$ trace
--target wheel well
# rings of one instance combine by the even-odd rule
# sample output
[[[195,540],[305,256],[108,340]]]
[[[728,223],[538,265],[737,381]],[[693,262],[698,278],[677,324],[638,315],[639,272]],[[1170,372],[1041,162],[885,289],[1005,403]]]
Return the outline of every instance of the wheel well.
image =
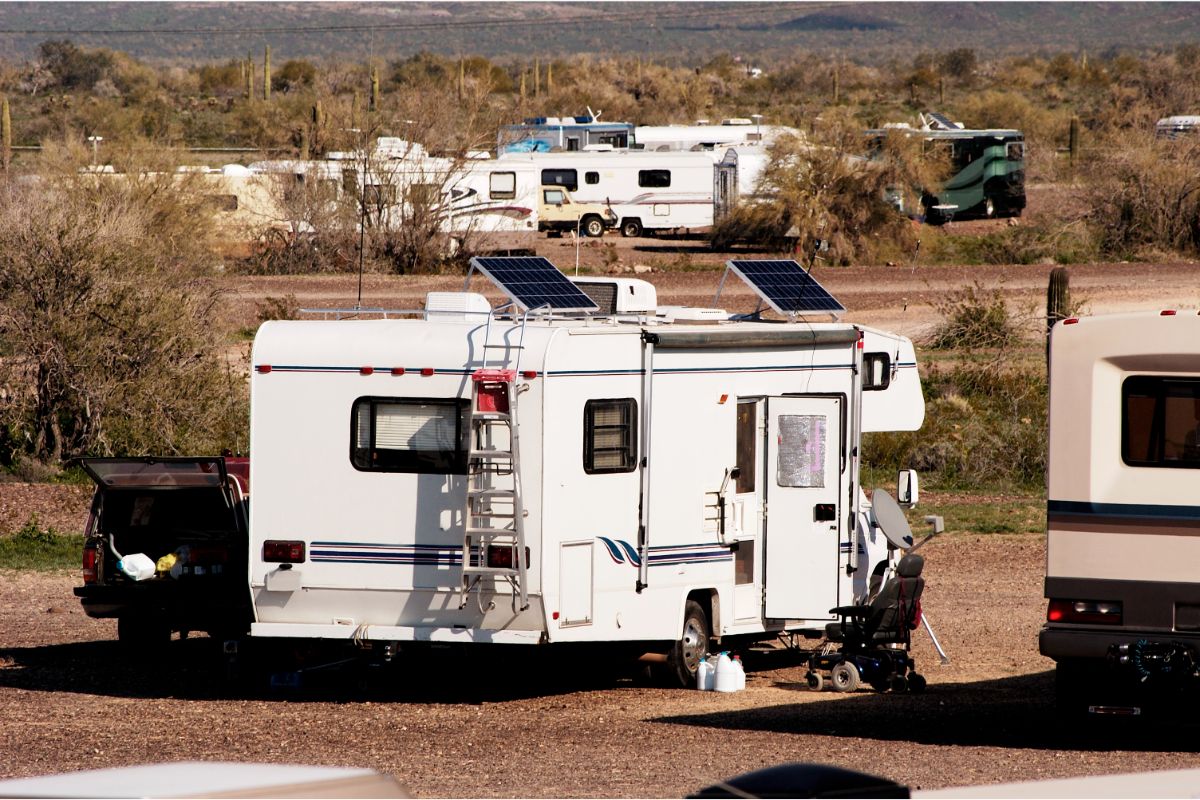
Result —
[[[698,603],[704,611],[709,621],[710,630],[714,638],[719,639],[719,633],[721,629],[719,617],[720,613],[720,598],[715,589],[697,589],[688,593],[687,600],[692,600]]]

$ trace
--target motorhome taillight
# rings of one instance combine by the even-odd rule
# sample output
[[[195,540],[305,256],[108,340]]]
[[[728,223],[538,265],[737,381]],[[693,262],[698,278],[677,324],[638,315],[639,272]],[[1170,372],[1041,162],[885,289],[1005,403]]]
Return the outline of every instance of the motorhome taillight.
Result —
[[[96,542],[87,542],[84,547],[82,557],[82,576],[85,584],[92,584],[97,582],[98,578],[97,566],[98,558],[98,552]]]
[[[263,558],[264,562],[283,563],[301,563],[305,561],[305,543],[302,541],[266,540],[263,546]]]
[[[1174,316],[1177,314],[1176,310],[1170,309],[1160,311],[1160,316]]]
[[[489,568],[504,569],[514,569],[514,560],[513,556],[515,547],[511,545],[489,545],[487,555],[487,564]],[[528,568],[530,551],[529,547],[525,547],[525,564]]]
[[[1087,601],[1063,599],[1050,599],[1047,615],[1047,622],[1060,622],[1082,624],[1105,624],[1120,625],[1122,620],[1122,603],[1118,601]]]
[[[477,411],[486,412],[509,413],[509,405],[507,392],[503,384],[483,384],[478,387],[477,396]]]
[[[1080,320],[1077,318],[1068,318],[1062,321],[1062,325],[1068,325],[1077,324]]]

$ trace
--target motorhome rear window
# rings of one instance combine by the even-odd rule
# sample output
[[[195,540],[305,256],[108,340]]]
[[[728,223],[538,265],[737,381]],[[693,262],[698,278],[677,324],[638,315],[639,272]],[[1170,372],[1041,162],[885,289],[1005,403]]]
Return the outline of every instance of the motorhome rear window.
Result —
[[[563,186],[569,191],[575,192],[578,187],[578,177],[577,170],[573,169],[543,169],[541,175],[541,183],[544,185],[552,185]]]
[[[1178,468],[1200,469],[1200,379],[1156,376],[1132,376],[1124,381],[1122,387],[1122,459],[1127,465],[1141,467]]]
[[[618,399],[600,399],[586,401],[584,411],[584,471],[589,474],[621,473],[634,471],[637,461],[637,401],[632,398]]]
[[[489,199],[513,199],[516,195],[516,172],[491,172],[489,178]]]
[[[456,399],[432,399],[363,397],[354,402],[352,411],[350,460],[356,469],[366,471],[401,472],[429,474],[465,474],[467,466],[467,439],[464,420],[469,401]]]
[[[653,188],[666,188],[671,186],[671,175],[670,170],[660,170],[639,170],[638,177],[638,184],[640,187]]]

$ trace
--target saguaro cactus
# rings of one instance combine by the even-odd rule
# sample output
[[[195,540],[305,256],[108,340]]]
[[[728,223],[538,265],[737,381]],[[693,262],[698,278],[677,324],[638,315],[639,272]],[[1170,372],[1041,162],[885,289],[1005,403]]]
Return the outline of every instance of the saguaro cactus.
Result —
[[[1069,289],[1069,270],[1065,267],[1057,267],[1051,271],[1047,288],[1046,303],[1047,349],[1047,359],[1049,359],[1049,332],[1057,322],[1068,317],[1071,312]]]
[[[264,100],[269,101],[271,98],[271,48],[266,44],[264,54],[264,64],[263,73],[264,77],[263,86],[263,94]]]
[[[5,96],[0,103],[0,146],[2,146],[2,159],[4,174],[8,173],[11,161],[12,147],[12,133],[9,100]]]
[[[253,59],[247,58],[245,95],[247,100],[252,100],[254,96],[255,71]]]
[[[1072,167],[1075,165],[1078,154],[1079,144],[1079,121],[1078,117],[1072,117],[1070,121],[1068,139],[1069,162]]]
[[[554,88],[553,83],[552,63],[548,63],[547,67],[546,78],[547,92],[552,93]]]
[[[370,107],[370,111],[377,112],[380,110],[380,83],[378,65],[373,65],[371,71],[371,84]]]

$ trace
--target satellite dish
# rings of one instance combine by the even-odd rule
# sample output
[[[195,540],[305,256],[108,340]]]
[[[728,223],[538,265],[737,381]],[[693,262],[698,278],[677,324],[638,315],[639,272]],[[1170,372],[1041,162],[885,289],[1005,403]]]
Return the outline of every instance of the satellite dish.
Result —
[[[883,489],[875,489],[871,496],[872,510],[875,520],[875,524],[880,528],[890,544],[897,549],[906,550],[912,547],[914,541],[912,532],[903,511],[894,498]]]

